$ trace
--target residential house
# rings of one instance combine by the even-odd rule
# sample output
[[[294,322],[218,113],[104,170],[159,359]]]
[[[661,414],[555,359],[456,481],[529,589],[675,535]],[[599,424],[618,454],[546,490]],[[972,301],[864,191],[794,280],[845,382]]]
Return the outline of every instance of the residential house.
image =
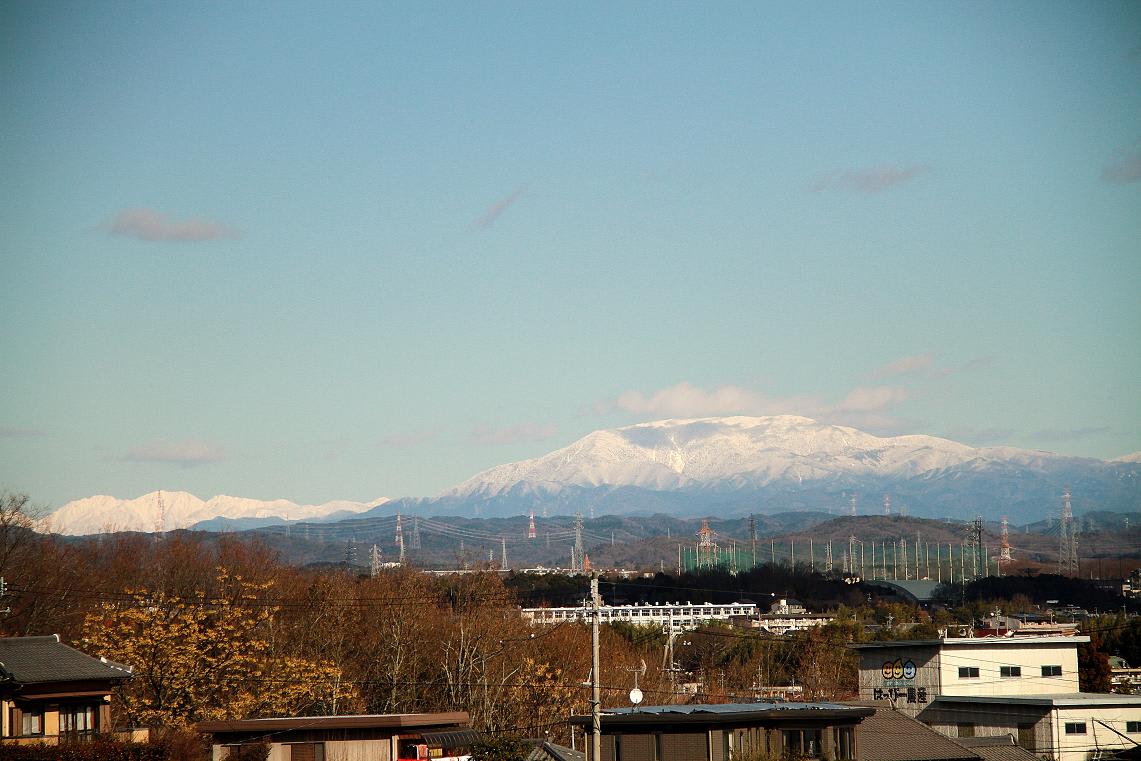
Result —
[[[1116,751],[1134,746],[1141,740],[1141,696],[1082,693],[1078,691],[1077,645],[1089,641],[1086,636],[1011,636],[971,637],[865,643],[853,646],[860,655],[859,682],[861,700],[894,707],[953,738],[1013,735],[1022,748],[1055,761],[1085,761],[1091,753]]]
[[[479,734],[468,727],[469,716],[465,711],[437,713],[292,717],[200,722],[197,730],[212,735],[212,758],[216,761],[226,759],[232,751],[242,746],[265,742],[270,746],[268,761],[417,761],[431,758],[435,761],[457,761],[468,758],[469,747],[479,739]]]
[[[797,703],[762,702],[740,704],[655,706],[603,710],[601,717],[601,759],[592,758],[588,734],[586,761],[727,761],[740,755],[754,754],[774,757],[828,758],[842,761],[859,758],[856,726],[875,711],[870,707],[829,703]],[[589,730],[591,716],[575,716],[571,720]]]
[[[85,654],[61,642],[58,635],[0,638],[0,743],[53,743],[89,739],[98,733],[111,731],[111,695],[114,688],[132,677],[129,667]]]

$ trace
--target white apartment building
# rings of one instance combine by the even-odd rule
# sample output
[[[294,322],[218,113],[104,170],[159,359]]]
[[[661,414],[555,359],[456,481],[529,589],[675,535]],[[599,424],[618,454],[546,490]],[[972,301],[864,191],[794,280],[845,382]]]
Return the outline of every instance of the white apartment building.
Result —
[[[723,604],[712,603],[607,605],[600,606],[600,622],[605,623],[623,622],[638,625],[656,624],[664,628],[691,629],[711,621],[726,621],[739,616],[756,617],[757,607],[752,603],[735,602]],[[568,621],[587,620],[588,607],[585,603],[579,606],[521,609],[522,616],[534,624],[555,624]]]
[[[1077,646],[1090,640],[1084,636],[1006,636],[998,637],[968,637],[855,644],[860,659],[859,676],[860,697],[908,713],[950,737],[1014,735],[1022,747],[1052,761],[1085,761],[1103,752],[1129,748],[1141,742],[1141,696],[1079,693],[1077,666]]]

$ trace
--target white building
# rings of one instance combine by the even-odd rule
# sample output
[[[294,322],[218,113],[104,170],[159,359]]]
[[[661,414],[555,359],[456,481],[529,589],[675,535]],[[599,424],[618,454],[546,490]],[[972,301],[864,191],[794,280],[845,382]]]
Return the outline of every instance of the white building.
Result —
[[[623,622],[638,625],[656,624],[664,628],[683,629],[695,628],[710,621],[726,621],[739,616],[755,617],[757,613],[756,604],[737,602],[722,604],[713,603],[606,605],[600,607],[600,622],[605,623]],[[568,621],[587,620],[588,606],[584,604],[579,606],[540,608],[523,608],[520,614],[534,624],[555,624]]]
[[[802,631],[826,624],[834,620],[832,615],[808,613],[805,607],[793,600],[779,599],[771,604],[769,613],[759,615],[756,620],[756,626],[774,635],[783,636],[793,632]]]
[[[1130,748],[1141,741],[1141,696],[1082,693],[1078,692],[1077,645],[1090,641],[1086,636],[1008,636],[1000,637],[970,637],[855,644],[860,657],[859,682],[861,699],[894,706],[951,737],[1014,735],[1023,748],[1055,761],[1087,761],[1095,752]]]

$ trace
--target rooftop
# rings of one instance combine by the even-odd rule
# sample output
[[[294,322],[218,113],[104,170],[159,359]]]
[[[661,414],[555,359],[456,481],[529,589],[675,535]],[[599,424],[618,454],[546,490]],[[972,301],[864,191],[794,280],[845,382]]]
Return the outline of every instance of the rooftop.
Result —
[[[93,657],[62,643],[58,635],[0,638],[0,681],[10,681],[22,684],[37,684],[59,682],[129,679],[133,676],[129,667],[108,660]]]
[[[468,712],[456,712],[325,716],[299,717],[283,717],[243,720],[211,721],[199,723],[196,727],[199,731],[209,733],[244,732],[277,732],[291,730],[404,728],[425,727],[436,727],[467,724],[469,720]]]
[[[1141,695],[1131,695],[1112,693],[1060,693],[978,696],[954,695],[940,695],[935,698],[936,702],[987,704],[999,703],[1010,704],[1039,705],[1057,707],[1127,706],[1141,706]]]
[[[859,719],[872,714],[875,708],[837,703],[775,702],[641,706],[630,708],[607,708],[602,711],[603,724],[619,724],[706,723],[721,724],[743,721],[757,721],[775,718],[816,718]],[[576,716],[571,719],[577,723],[589,723],[590,716]]]
[[[939,639],[905,640],[859,643],[849,646],[856,650],[873,649],[890,649],[913,646],[959,647],[1006,646],[1015,647],[1033,645],[1062,645],[1071,646],[1089,642],[1089,636],[1046,635],[1042,636],[973,637],[951,637]]]

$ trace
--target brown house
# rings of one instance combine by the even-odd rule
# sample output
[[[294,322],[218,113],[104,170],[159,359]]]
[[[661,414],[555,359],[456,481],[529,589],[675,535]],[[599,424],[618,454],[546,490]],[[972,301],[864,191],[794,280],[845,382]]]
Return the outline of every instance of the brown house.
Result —
[[[460,758],[480,736],[467,726],[469,718],[466,712],[437,713],[293,717],[201,722],[197,726],[198,731],[212,735],[213,760],[222,761],[241,746],[265,742],[269,745],[269,761],[417,761],[430,758],[441,761]]]
[[[88,739],[97,733],[111,730],[110,705],[112,689],[132,676],[129,668],[104,659],[94,658],[62,643],[57,634],[48,636],[0,638],[0,743],[56,742]]]
[[[632,709],[604,709],[601,718],[601,761],[729,761],[739,755],[754,754],[776,758],[792,756],[841,760],[858,759],[856,727],[866,717],[874,713],[874,708],[833,703],[795,703],[767,702],[742,704],[649,706]],[[591,716],[576,716],[571,721],[584,726],[588,735],[586,742],[588,749]],[[597,761],[587,752],[587,761]]]

